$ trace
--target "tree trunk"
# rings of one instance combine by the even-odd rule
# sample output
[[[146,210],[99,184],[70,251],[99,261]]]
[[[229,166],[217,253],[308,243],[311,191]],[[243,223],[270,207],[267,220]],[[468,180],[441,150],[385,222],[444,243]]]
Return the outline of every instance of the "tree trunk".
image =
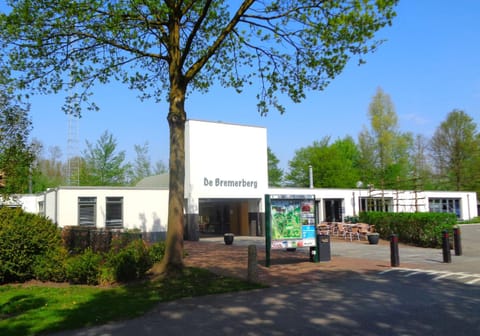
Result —
[[[167,275],[177,273],[183,269],[184,265],[183,261],[184,217],[184,191],[185,169],[185,131],[186,115],[184,107],[186,87],[182,85],[171,88],[169,113],[167,119],[169,124],[170,134],[169,180],[168,230],[167,231],[165,255],[161,263],[153,268],[153,273]]]
[[[178,11],[173,11],[169,21],[169,34],[168,38],[169,52],[169,78],[170,82],[169,101],[169,111],[167,119],[169,124],[170,136],[169,177],[169,193],[168,222],[165,252],[163,259],[159,266],[155,266],[153,270],[165,276],[181,272],[184,266],[183,260],[184,232],[184,192],[185,170],[185,125],[186,121],[185,102],[186,92],[188,81],[182,73],[182,57],[180,43],[181,13]]]

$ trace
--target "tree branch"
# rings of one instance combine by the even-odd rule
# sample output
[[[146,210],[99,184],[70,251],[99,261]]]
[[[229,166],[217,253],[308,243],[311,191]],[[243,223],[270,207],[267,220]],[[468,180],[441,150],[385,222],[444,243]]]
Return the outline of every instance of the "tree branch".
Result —
[[[250,7],[256,0],[245,0],[239,8],[231,20],[213,44],[208,49],[204,56],[197,60],[188,70],[185,75],[185,79],[187,83],[198,73],[207,62],[216,52],[225,39],[234,29],[238,23],[241,18]]]

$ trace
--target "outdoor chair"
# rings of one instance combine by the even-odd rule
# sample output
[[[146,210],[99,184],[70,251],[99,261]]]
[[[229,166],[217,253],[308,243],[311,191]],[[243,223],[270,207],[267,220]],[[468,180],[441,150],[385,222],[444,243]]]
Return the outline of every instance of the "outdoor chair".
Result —
[[[343,235],[342,236],[345,240],[346,238],[347,231],[343,224],[339,223],[336,224],[337,229],[336,234],[337,232],[337,238],[339,235]]]
[[[359,228],[355,226],[353,227],[351,227],[349,231],[346,232],[346,235],[348,235],[350,239],[350,241],[353,241],[353,237],[357,237],[358,240],[360,240],[360,235]]]
[[[366,240],[367,239],[367,235],[370,231],[369,224],[365,223],[359,223],[358,226],[360,236],[364,236]]]

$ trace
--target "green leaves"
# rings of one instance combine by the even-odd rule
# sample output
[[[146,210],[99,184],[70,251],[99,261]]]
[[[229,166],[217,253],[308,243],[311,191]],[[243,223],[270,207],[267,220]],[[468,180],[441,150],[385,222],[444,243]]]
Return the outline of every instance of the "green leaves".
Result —
[[[289,163],[290,170],[286,176],[287,183],[299,187],[305,187],[309,186],[309,181],[308,168],[310,164],[313,169],[313,174],[314,186],[317,188],[327,188],[331,187],[340,188],[353,188],[359,179],[358,160],[358,151],[356,145],[351,137],[337,140],[330,145],[330,137],[325,137],[320,141],[316,141],[310,146],[300,149],[295,152],[295,156]]]
[[[343,69],[351,57],[358,57],[360,63],[364,61],[363,56],[375,50],[381,41],[374,41],[375,32],[390,24],[395,15],[396,0],[370,1],[325,1],[314,3],[306,0],[290,1],[274,1],[267,5],[262,2],[247,0],[238,5],[225,1],[198,2],[189,0],[181,3],[152,1],[89,1],[43,0],[33,1],[9,1],[12,10],[0,16],[0,40],[3,44],[2,57],[5,69],[11,70],[15,88],[48,93],[69,89],[76,84],[84,89],[66,100],[65,112],[80,114],[81,106],[87,103],[94,83],[106,83],[112,78],[120,80],[139,91],[143,97],[152,97],[157,100],[168,95],[173,73],[184,74],[190,90],[206,91],[216,82],[239,91],[246,85],[257,83],[259,87],[259,110],[265,114],[271,106],[283,112],[278,95],[285,94],[296,103],[305,99],[307,89],[323,90]],[[142,76],[138,75],[137,69],[141,69]]]
[[[32,168],[35,157],[33,147],[28,138],[31,130],[31,122],[28,115],[28,106],[23,106],[2,90],[0,93],[0,172],[2,173],[5,184],[1,191],[3,196],[7,196],[16,193],[24,193],[28,192],[30,169]]]
[[[108,186],[123,185],[127,184],[127,174],[130,167],[124,163],[125,159],[125,152],[123,151],[117,152],[117,140],[106,130],[97,141],[95,145],[87,141],[87,149],[84,154],[85,160],[85,165],[81,172],[80,181],[81,185],[100,186]]]
[[[470,116],[461,110],[455,109],[448,114],[446,120],[441,123],[437,128],[432,138],[431,143],[432,153],[435,160],[435,166],[442,180],[447,184],[445,187],[456,190],[480,190],[480,171],[479,167],[480,157],[480,134],[477,129],[477,125]]]

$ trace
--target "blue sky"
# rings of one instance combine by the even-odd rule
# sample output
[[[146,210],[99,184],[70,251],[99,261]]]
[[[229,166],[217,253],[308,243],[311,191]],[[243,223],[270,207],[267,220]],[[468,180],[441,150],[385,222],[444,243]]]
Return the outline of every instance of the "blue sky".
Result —
[[[256,91],[252,88],[239,95],[232,90],[215,87],[206,94],[191,93],[186,103],[187,118],[262,126],[267,128],[268,144],[280,160],[280,167],[286,168],[295,151],[327,136],[334,140],[350,134],[355,140],[363,127],[369,125],[367,115],[368,105],[379,86],[392,98],[398,116],[400,129],[429,137],[453,109],[461,109],[472,116],[480,129],[480,1],[472,0],[447,1],[425,0],[401,0],[398,9],[398,14],[392,26],[379,32],[378,37],[388,39],[376,53],[367,56],[367,64],[358,67],[354,61],[322,92],[310,92],[302,104],[292,104],[285,100],[287,109],[283,116],[274,111],[264,118],[259,115],[256,108]],[[168,163],[169,132],[166,117],[168,107],[165,103],[141,102],[136,98],[136,94],[119,85],[111,84],[107,86],[97,86],[95,100],[102,110],[98,112],[85,112],[79,123],[79,150],[85,149],[85,141],[95,142],[106,129],[118,140],[118,149],[127,151],[127,158],[131,160],[134,156],[133,145],[149,142],[151,162],[162,161]],[[66,153],[68,117],[61,111],[62,98],[58,96],[34,97],[31,103],[31,116],[33,123],[32,137],[39,139],[45,147],[58,146]]]

